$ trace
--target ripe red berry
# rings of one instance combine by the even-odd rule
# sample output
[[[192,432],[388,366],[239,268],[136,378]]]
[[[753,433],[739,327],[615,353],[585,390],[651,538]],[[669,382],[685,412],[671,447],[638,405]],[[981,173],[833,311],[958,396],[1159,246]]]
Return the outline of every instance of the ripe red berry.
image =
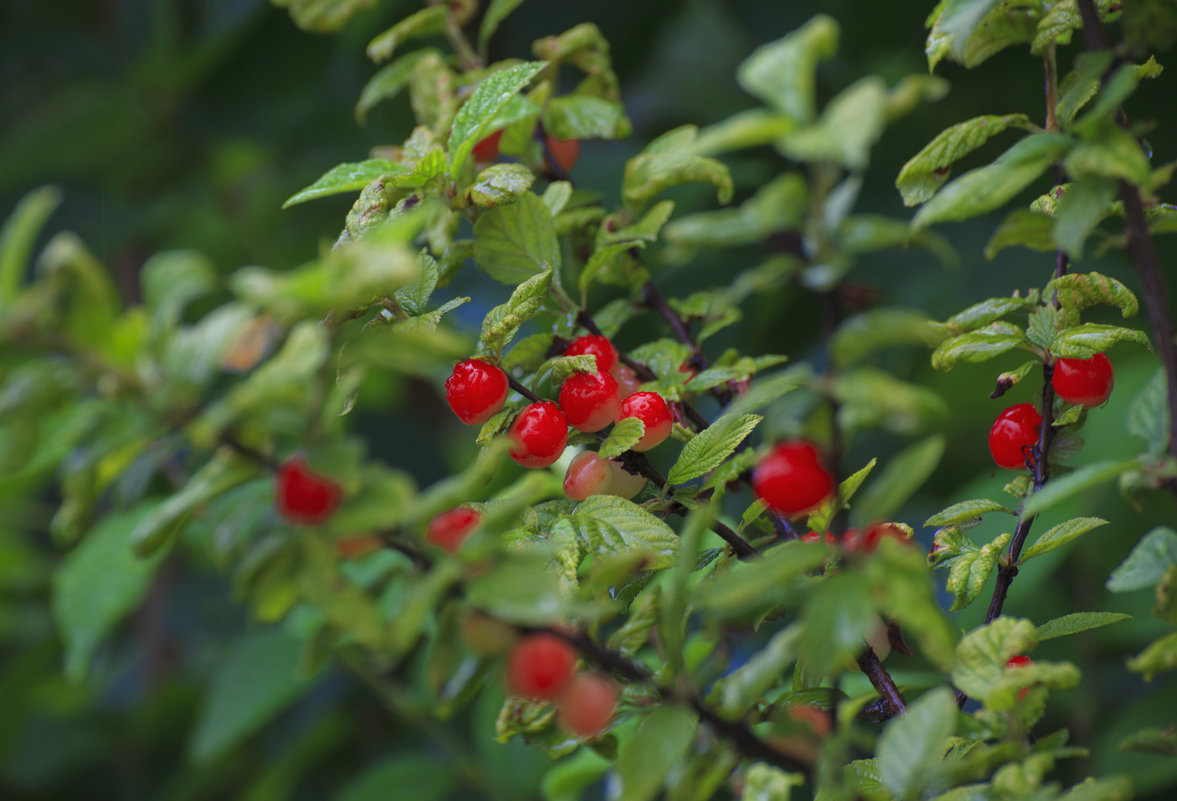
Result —
[[[1006,665],[1007,668],[1023,668],[1032,665],[1032,659],[1024,655],[1016,655],[1007,660]],[[1024,687],[1019,690],[1018,700],[1023,701],[1029,692],[1029,688]]]
[[[618,363],[618,353],[607,337],[599,335],[584,335],[577,338],[570,343],[564,352],[564,356],[592,355],[596,357],[597,368],[598,372],[610,372]]]
[[[566,641],[552,634],[540,633],[527,636],[516,643],[508,658],[507,667],[507,682],[511,694],[541,700],[552,700],[559,696],[572,680],[576,656],[575,651]]]
[[[452,553],[456,552],[468,535],[477,527],[481,520],[481,514],[477,510],[466,507],[459,507],[440,514],[433,518],[427,529],[426,540],[430,543]]]
[[[618,697],[614,684],[603,678],[589,673],[575,677],[561,696],[558,707],[558,719],[564,728],[583,738],[590,738],[596,736],[607,726],[615,711]]]
[[[647,479],[643,476],[631,473],[619,462],[615,460],[608,460],[612,470],[613,474],[608,493],[623,498],[630,499],[637,495],[645,486]]]
[[[616,420],[621,408],[621,402],[617,383],[608,372],[592,374],[577,373],[568,378],[561,386],[558,397],[559,405],[567,419],[569,425],[582,431],[591,433],[603,429]]]
[[[641,452],[649,450],[665,441],[670,434],[673,420],[670,410],[662,396],[654,392],[637,392],[622,401],[619,419],[634,417],[641,420],[645,425],[645,433],[630,449]]]
[[[774,510],[787,515],[794,515],[808,510],[818,505],[834,492],[833,478],[821,463],[817,449],[810,441],[796,440],[777,445],[756,467],[752,481],[754,492]]]
[[[897,524],[888,522],[875,524],[866,530],[866,534],[862,539],[862,548],[865,553],[872,553],[883,539],[890,537],[904,544],[910,543],[911,533]]]
[[[617,363],[610,372],[618,384],[619,390],[619,394],[622,400],[639,391],[641,386],[644,382],[638,377],[634,370],[623,364]]]
[[[1052,385],[1056,393],[1067,402],[1090,408],[1100,405],[1106,401],[1112,392],[1114,381],[1113,369],[1109,359],[1104,354],[1100,353],[1089,359],[1073,359],[1061,358],[1056,361],[1052,377]]]
[[[558,166],[565,172],[570,171],[578,161],[581,150],[581,141],[577,139],[557,139],[549,135],[546,139],[547,149]]]
[[[1001,467],[1011,469],[1024,469],[1027,465],[1029,450],[1039,440],[1039,430],[1042,421],[1039,413],[1031,403],[1022,403],[1006,409],[998,417],[991,428],[988,439],[989,449],[996,464]]]
[[[509,389],[508,378],[501,368],[478,359],[470,359],[456,364],[451,375],[445,382],[447,403],[462,422],[470,425],[483,424],[503,408]]]
[[[543,401],[530,404],[521,411],[510,427],[508,435],[513,443],[509,453],[516,462],[525,467],[546,467],[558,460],[566,445],[568,423],[559,407],[553,401]]]
[[[583,500],[592,495],[610,493],[614,472],[608,460],[600,458],[595,452],[586,451],[577,455],[569,465],[563,483],[564,492],[570,499]]]
[[[275,485],[275,503],[280,516],[288,522],[305,525],[319,524],[327,520],[339,505],[342,497],[342,488],[334,481],[310,469],[304,456],[291,457],[277,470]]]
[[[822,541],[822,537],[818,532],[810,531],[800,536],[800,541],[808,543],[817,543]],[[827,545],[833,546],[837,544],[837,538],[833,533],[827,531],[824,536],[824,540]]]
[[[477,162],[489,162],[495,160],[499,154],[500,141],[504,131],[501,129],[492,133],[475,144],[472,150],[472,154]]]

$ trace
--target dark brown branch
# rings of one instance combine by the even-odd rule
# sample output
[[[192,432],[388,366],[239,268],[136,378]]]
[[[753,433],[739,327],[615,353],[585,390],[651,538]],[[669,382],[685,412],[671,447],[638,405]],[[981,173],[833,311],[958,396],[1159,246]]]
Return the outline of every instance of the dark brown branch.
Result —
[[[903,696],[886,670],[872,648],[868,645],[856,659],[860,669],[884,701],[887,708],[887,717],[892,717],[906,713],[906,702]]]
[[[508,374],[508,381],[511,388],[516,392],[533,403],[543,402],[545,399],[541,397],[516,380]]]
[[[410,559],[415,566],[423,570],[430,570],[433,565],[433,560],[429,555],[403,540],[394,532],[383,532],[378,535],[380,541],[383,546],[401,553]]]

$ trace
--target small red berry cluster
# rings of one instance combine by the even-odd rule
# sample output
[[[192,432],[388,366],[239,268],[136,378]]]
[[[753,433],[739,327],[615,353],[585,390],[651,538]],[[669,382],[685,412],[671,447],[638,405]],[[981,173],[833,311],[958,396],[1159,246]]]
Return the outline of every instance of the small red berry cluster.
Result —
[[[557,702],[557,717],[564,728],[580,737],[589,738],[599,735],[606,727],[614,715],[618,696],[614,684],[601,675],[575,673],[576,651],[563,639],[551,633],[535,633],[522,638],[512,648],[507,661],[507,685],[512,694],[536,700]]]
[[[558,139],[550,135],[544,135],[544,141],[545,149],[557,166],[564,172],[570,171],[578,161],[581,153],[581,141],[577,139]],[[472,149],[472,154],[477,162],[484,163],[495,161],[500,155],[500,145],[504,130],[500,129],[481,139]]]
[[[595,433],[620,420],[633,417],[643,421],[645,433],[630,449],[638,452],[647,451],[668,438],[674,421],[668,404],[658,393],[635,391],[640,383],[632,370],[620,362],[614,345],[603,335],[585,335],[574,340],[565,350],[564,356],[593,355],[596,359],[597,373],[576,373],[565,380],[558,391],[558,403],[548,400],[535,401],[522,409],[508,428],[511,458],[524,467],[544,468],[559,460],[566,446],[569,426],[583,432]],[[501,410],[509,392],[509,381],[503,369],[480,359],[470,359],[457,364],[445,385],[448,404],[461,421],[471,425],[484,423]],[[614,494],[632,498],[644,485],[645,479],[628,472],[620,463],[587,452],[579,455],[568,468],[564,484],[567,495],[579,501],[593,494]]]
[[[1023,403],[1004,409],[992,425],[988,437],[989,448],[995,463],[1002,468],[1019,470],[1032,468],[1036,456],[1035,449],[1040,437],[1042,418],[1037,409],[1031,403]],[[1051,384],[1056,394],[1066,402],[1088,408],[1102,405],[1110,396],[1114,383],[1114,371],[1108,358],[1102,352],[1089,359],[1058,358],[1055,362],[1051,379]]]
[[[893,522],[875,523],[861,531],[856,528],[849,528],[839,538],[832,532],[825,532],[824,539],[827,545],[839,547],[843,553],[873,553],[883,539],[892,538],[904,544],[911,543],[912,533],[910,529]],[[819,533],[811,531],[798,538],[803,542],[811,543],[822,541],[823,537]]]

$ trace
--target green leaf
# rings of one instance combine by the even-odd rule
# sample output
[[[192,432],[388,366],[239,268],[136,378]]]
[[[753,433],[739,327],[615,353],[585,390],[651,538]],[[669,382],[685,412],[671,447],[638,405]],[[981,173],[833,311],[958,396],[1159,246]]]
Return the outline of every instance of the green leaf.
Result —
[[[515,203],[490,209],[481,215],[475,225],[475,260],[494,279],[507,284],[517,284],[545,270],[560,268],[560,251],[553,220],[546,205],[534,193],[526,192]]]
[[[732,454],[739,445],[763,419],[761,415],[728,413],[720,417],[686,444],[666,477],[669,484],[680,484],[703,475],[718,466]]]
[[[838,424],[848,433],[870,427],[881,427],[894,432],[907,434],[920,432],[937,423],[948,418],[948,407],[939,394],[922,385],[901,381],[888,372],[874,367],[863,366],[849,369],[837,375],[832,388],[834,396],[840,404],[837,414]]]
[[[1022,246],[1032,250],[1041,252],[1052,251],[1057,249],[1052,221],[1050,217],[1024,209],[1014,209],[994,232],[986,245],[984,253],[986,259],[992,260],[1001,250],[1013,246]]]
[[[866,465],[840,482],[836,493],[817,507],[808,517],[806,524],[810,530],[819,533],[827,531],[832,520],[837,510],[837,502],[841,501],[842,508],[849,508],[849,502],[877,464],[877,458],[872,458]]]
[[[629,417],[618,421],[612,428],[609,434],[599,448],[598,455],[602,458],[613,458],[627,451],[645,435],[645,425],[639,418]]]
[[[992,137],[1011,127],[1033,131],[1034,127],[1026,114],[1017,113],[1005,115],[987,115],[974,118],[947,128],[939,134],[903,166],[895,183],[907,206],[916,206],[929,200],[947,179],[951,165],[969,153],[980,147]]]
[[[943,671],[949,670],[954,662],[954,649],[958,636],[956,627],[950,624],[942,609],[932,582],[926,555],[923,550],[891,538],[885,538],[878,546],[873,557],[866,565],[866,578],[870,592],[882,613],[902,626],[905,632],[915,636],[919,652]]]
[[[1030,41],[1035,37],[1039,13],[1032,4],[1000,2],[996,0],[943,0],[928,19],[930,31],[925,49],[931,70],[946,56],[968,68],[976,66],[994,54],[1011,45]]]
[[[480,49],[485,49],[490,39],[504,19],[522,4],[523,0],[491,0],[482,20],[479,31],[478,41]]]
[[[1102,525],[1106,525],[1109,521],[1093,517],[1082,517],[1072,519],[1051,528],[1044,533],[1024,551],[1021,557],[1022,562],[1040,554],[1048,552],[1057,548]]]
[[[61,192],[54,186],[44,186],[28,193],[19,202],[0,230],[0,309],[12,303],[25,279],[33,246],[47,219],[60,204],[62,199]]]
[[[1148,728],[1135,732],[1119,741],[1118,749],[1122,751],[1130,751],[1170,757],[1177,756],[1177,730],[1153,728]]]
[[[549,269],[522,282],[513,292],[507,302],[492,309],[484,318],[480,341],[483,347],[493,354],[500,355],[505,347],[513,338],[521,326],[537,313],[541,309],[549,291],[554,273]]]
[[[952,691],[944,687],[938,687],[926,693],[910,705],[905,714],[894,719],[888,724],[879,738],[877,746],[877,767],[880,780],[894,795],[896,799],[911,799],[924,797],[927,791],[937,789],[942,785],[945,768],[943,757],[948,739],[956,730],[957,707]]]
[[[691,601],[696,608],[717,619],[739,618],[782,602],[788,593],[790,583],[827,561],[828,550],[798,542],[787,542],[767,552],[764,559],[739,563],[726,573],[718,574],[712,579],[701,584],[692,594]]]
[[[525,165],[514,163],[492,165],[481,172],[470,187],[471,200],[476,204],[483,207],[492,207],[514,202],[520,195],[529,190],[535,179],[534,174]]]
[[[552,566],[552,561],[544,555],[514,554],[510,560],[466,581],[466,597],[470,604],[501,620],[528,625],[547,625],[553,620],[561,619],[566,612],[567,590],[561,577]]]
[[[748,712],[768,691],[784,681],[787,668],[798,658],[802,626],[794,623],[776,634],[741,667],[722,680],[722,695],[720,705],[724,715],[741,716]]]
[[[128,533],[153,511],[153,503],[143,503],[128,511],[107,515],[66,558],[53,577],[51,600],[53,616],[65,646],[65,673],[72,682],[79,683],[83,680],[93,653],[119,622],[138,606],[147,591],[163,553],[146,559],[137,558],[132,551]]]
[[[595,355],[579,355],[577,356],[559,356],[546,360],[536,371],[533,383],[537,387],[546,380],[554,387],[557,387],[575,373],[594,374],[598,372]]]
[[[1061,0],[1050,7],[1038,22],[1036,35],[1031,45],[1031,52],[1036,55],[1042,55],[1049,46],[1057,44],[1062,45],[1070,44],[1073,31],[1083,28],[1082,18],[1075,0]],[[1101,16],[1106,15],[1115,0],[1097,0],[1097,7]]]
[[[710,183],[716,186],[719,203],[730,202],[734,189],[729,168],[718,160],[679,151],[666,152],[652,151],[648,148],[644,152],[630,159],[626,164],[622,195],[629,206],[640,207],[659,194],[669,188],[689,183]]]
[[[305,30],[323,33],[339,30],[357,13],[372,6],[374,0],[271,0],[275,6],[288,8],[291,17],[297,26]]]
[[[214,667],[202,708],[193,727],[189,751],[192,760],[199,765],[205,765],[227,752],[279,713],[310,688],[311,681],[297,675],[303,644],[279,630],[267,628],[247,634],[236,642],[230,652]]]
[[[1137,139],[1131,133],[1112,122],[1106,122],[1097,138],[1080,141],[1067,156],[1064,162],[1064,168],[1073,179],[1102,178],[1124,180],[1141,187],[1147,192],[1152,188],[1152,168]]]
[[[1127,470],[1139,467],[1140,463],[1136,458],[1122,461],[1106,461],[1083,466],[1068,474],[1059,478],[1053,478],[1047,485],[1027,499],[1023,508],[1023,515],[1028,516],[1037,514],[1076,494],[1111,481]]]
[[[763,108],[755,108],[739,112],[725,119],[701,129],[690,147],[690,151],[698,155],[711,156],[734,150],[768,145],[795,129],[798,124],[792,117]]]
[[[1009,323],[998,321],[973,331],[956,336],[944,341],[933,353],[931,359],[932,366],[937,370],[946,371],[961,362],[977,363],[986,361],[1026,343],[1025,335],[1021,328]]]
[[[1032,298],[1012,297],[998,297],[981,301],[950,317],[944,324],[954,333],[969,332],[989,325],[1010,313],[1032,307],[1034,303]]]
[[[667,225],[664,232],[667,240],[683,247],[727,247],[758,242],[773,233],[796,227],[804,217],[807,201],[806,181],[798,173],[786,173],[765,185],[737,208],[697,213],[682,217]]]
[[[181,489],[160,502],[131,528],[128,535],[130,544],[137,555],[143,557],[153,554],[168,544],[191,514],[206,503],[257,477],[260,469],[256,464],[237,458],[226,452],[218,452],[199,470],[195,473]]]
[[[1000,687],[1007,676],[1006,662],[1013,656],[1028,653],[1037,643],[1037,630],[1030,621],[1000,616],[990,623],[974,629],[962,638],[956,650],[957,664],[952,673],[953,682],[959,690],[987,705],[990,698]]]
[[[1106,626],[1132,617],[1122,613],[1102,612],[1085,612],[1081,613],[1073,613],[1056,618],[1038,626],[1037,631],[1039,642]]]
[[[404,311],[412,315],[417,316],[424,314],[428,307],[429,302],[440,278],[440,269],[435,259],[430,255],[425,248],[417,255],[420,268],[417,278],[413,283],[397,290],[394,294],[394,298]]]
[[[362,125],[366,123],[367,114],[374,106],[399,94],[409,82],[412,73],[423,57],[436,51],[428,49],[423,49],[404,55],[379,70],[363,87],[355,108],[356,119]]]
[[[438,755],[423,750],[389,757],[367,767],[349,780],[331,797],[331,801],[384,801],[411,787],[414,801],[443,801],[455,791],[459,775]]]
[[[695,736],[697,721],[693,712],[682,706],[659,706],[645,716],[634,735],[622,746],[614,770],[617,786],[615,796],[630,801],[649,801],[657,797],[666,778],[683,756]]]
[[[458,174],[474,146],[486,133],[496,114],[519,92],[530,83],[547,64],[541,61],[520,63],[492,73],[482,80],[472,94],[461,107],[453,121],[447,146],[451,160],[451,173]]]
[[[914,230],[907,221],[869,214],[855,214],[842,220],[835,233],[835,239],[839,247],[848,254],[858,254],[893,248],[923,247],[937,257],[943,266],[959,267],[959,260],[949,240],[930,230]]]
[[[790,392],[809,384],[812,379],[812,368],[804,363],[769,376],[762,376],[753,381],[748,389],[733,401],[728,410],[728,414],[742,414],[757,411]]]
[[[317,181],[297,192],[285,201],[282,208],[287,208],[311,200],[341,193],[359,191],[383,175],[394,176],[406,174],[410,170],[400,163],[384,159],[370,159],[362,162],[340,164],[323,174]]]
[[[1025,137],[1004,153],[992,164],[969,171],[949,183],[925,204],[915,216],[912,224],[918,228],[937,222],[962,220],[981,215],[1004,205],[1030,184],[1055,161],[1062,157],[1071,147],[1071,138],[1057,134],[1041,133]]]
[[[1167,398],[1168,393],[1164,368],[1160,367],[1132,401],[1128,411],[1126,425],[1128,432],[1143,440],[1149,453],[1155,455],[1161,454],[1167,449],[1170,437]]]
[[[1084,323],[1058,331],[1051,345],[1051,350],[1056,356],[1066,358],[1090,358],[1109,349],[1115,342],[1126,341],[1136,342],[1151,350],[1148,336],[1143,331],[1116,326],[1093,323]]]
[[[879,620],[867,586],[855,575],[840,573],[828,577],[818,585],[801,611],[804,626],[801,636],[801,654],[806,670],[816,676],[828,676],[837,672],[861,652],[868,637],[874,632]]]
[[[570,517],[578,542],[584,552],[604,555],[639,551],[649,553],[650,558],[645,567],[651,570],[661,569],[672,565],[679,550],[679,538],[665,522],[631,501],[616,496],[594,495],[581,502]]]
[[[836,21],[827,15],[817,15],[800,28],[782,38],[761,46],[738,67],[737,80],[745,91],[799,122],[810,122],[815,116],[815,83],[817,63],[834,55],[837,49],[840,30]]]
[[[919,488],[934,471],[939,463],[945,447],[945,438],[939,434],[921,440],[899,452],[885,465],[878,476],[861,495],[858,503],[852,510],[851,518],[855,525],[864,525],[874,521],[890,519]]]
[[[1053,237],[1071,257],[1077,259],[1082,256],[1083,243],[1097,224],[1107,216],[1117,193],[1117,183],[1104,177],[1077,177],[1059,201],[1053,223]]]
[[[739,801],[789,801],[792,787],[804,785],[804,778],[801,774],[788,773],[762,762],[755,762],[748,767],[743,776],[743,791]]]
[[[544,107],[542,119],[545,133],[559,139],[620,139],[630,135],[632,127],[620,103],[587,95],[571,94],[552,98]]]
[[[1060,305],[1070,312],[1076,313],[1096,304],[1104,304],[1117,307],[1124,319],[1137,313],[1139,305],[1135,296],[1127,287],[1117,280],[1096,272],[1088,273],[1071,273],[1052,280],[1044,290],[1044,294],[1057,292]]]
[[[580,801],[587,789],[609,771],[613,763],[590,748],[581,748],[573,755],[557,762],[545,772],[541,786],[543,801]]]
[[[1177,631],[1154,642],[1138,655],[1129,659],[1127,665],[1131,671],[1141,673],[1149,682],[1157,673],[1177,668]]]
[[[955,597],[949,610],[954,611],[967,607],[979,596],[986,582],[1002,553],[1009,544],[1010,535],[1006,532],[977,550],[964,553],[953,561],[947,581],[947,590]]]
[[[424,8],[402,19],[370,41],[366,51],[369,58],[377,62],[383,61],[391,57],[399,45],[409,39],[440,35],[445,29],[446,20],[449,10],[447,6],[441,5]]]
[[[937,514],[927,519],[924,524],[925,527],[933,527],[953,525],[976,519],[989,512],[1000,511],[1014,516],[1014,511],[997,502],[987,499],[977,499],[960,502],[949,507]]]
[[[1177,531],[1167,527],[1156,527],[1150,531],[1139,541],[1125,560],[1113,571],[1106,584],[1107,589],[1113,592],[1126,592],[1153,586],[1161,581],[1169,567],[1177,564]]]
[[[816,122],[789,133],[779,141],[778,146],[782,153],[795,160],[805,162],[823,161],[841,165],[851,170],[863,170],[868,166],[870,149],[878,141],[886,122],[885,115],[888,97],[885,82],[881,77],[872,75],[858,80],[831,99]]]
[[[189,302],[215,290],[220,282],[214,264],[206,257],[194,251],[176,250],[159,253],[147,260],[140,269],[140,283],[142,288],[144,304],[151,310],[153,329],[157,331],[174,328],[180,323],[183,312]]]

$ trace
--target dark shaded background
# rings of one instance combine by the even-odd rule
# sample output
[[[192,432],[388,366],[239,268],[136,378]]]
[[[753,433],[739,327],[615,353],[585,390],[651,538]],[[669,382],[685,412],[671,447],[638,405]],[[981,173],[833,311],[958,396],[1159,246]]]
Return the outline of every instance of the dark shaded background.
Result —
[[[157,250],[192,247],[209,254],[226,274],[244,264],[291,267],[316,255],[338,232],[352,199],[343,195],[280,211],[281,201],[338,162],[362,160],[372,146],[403,141],[413,122],[406,97],[378,106],[360,128],[351,113],[362,86],[376,69],[362,53],[371,36],[417,7],[407,2],[382,2],[334,36],[310,36],[262,0],[21,0],[0,4],[0,209],[5,215],[26,191],[52,181],[67,197],[47,229],[75,229],[112,270],[127,298],[135,298],[137,269]],[[59,675],[60,653],[44,607],[44,573],[0,592],[0,799],[330,799],[359,769],[420,740],[403,721],[371,706],[366,691],[334,672],[280,721],[212,765],[193,767],[185,759],[189,726],[199,706],[204,672],[246,622],[215,569],[168,566],[144,610],[105,654],[88,685],[72,687]],[[531,40],[588,20],[597,23],[610,41],[635,135],[622,143],[589,142],[574,176],[615,199],[624,161],[652,137],[680,123],[707,124],[755,104],[734,82],[735,67],[757,46],[788,32],[821,10],[844,26],[840,53],[819,71],[822,101],[865,73],[879,73],[891,81],[924,70],[923,24],[932,2],[804,2],[602,0],[589,4],[529,0],[493,39],[491,57],[529,56]],[[1177,708],[1177,683],[1160,678],[1148,687],[1121,664],[1162,628],[1148,617],[1147,594],[1105,597],[1102,582],[1143,532],[1174,517],[1170,498],[1147,497],[1139,514],[1110,487],[1053,510],[1051,518],[1093,513],[1114,521],[1077,548],[1039,560],[1016,581],[1008,611],[1042,620],[1074,610],[1119,609],[1138,616],[1131,623],[1042,646],[1045,657],[1077,659],[1087,668],[1083,686],[1061,696],[1044,732],[1065,724],[1095,755],[1063,767],[1064,775],[1128,771],[1156,798],[1169,798],[1177,766],[1161,758],[1119,754],[1119,737]],[[941,228],[961,254],[961,268],[946,271],[924,252],[895,251],[864,259],[852,279],[878,288],[883,303],[913,306],[941,318],[981,298],[1045,283],[1053,256],[1009,250],[987,263],[980,251],[1001,215]],[[978,114],[1024,111],[1041,120],[1042,91],[1037,59],[1016,48],[970,72],[944,63],[951,94],[893,124],[874,153],[859,210],[908,217],[892,184],[901,165],[943,127]],[[946,462],[901,518],[914,525],[953,500],[1002,496],[983,442],[989,423],[1004,404],[1031,400],[1031,388],[1020,387],[1002,402],[987,399],[994,375],[1019,358],[934,374],[923,351],[888,356],[888,368],[940,391],[951,405]],[[402,410],[428,415],[437,402],[429,387],[392,384],[362,410],[375,452],[430,481],[467,457],[470,443],[440,419],[442,448]],[[802,292],[748,302],[744,324],[718,338],[714,346],[804,356],[818,351],[816,305]],[[1142,351],[1121,345],[1111,353],[1117,367],[1117,394],[1086,426],[1082,462],[1134,453],[1122,423],[1129,400],[1156,366]],[[493,697],[452,727],[498,779],[528,798],[547,760],[531,750],[489,744]],[[1133,121],[1156,120],[1155,163],[1177,159],[1177,107],[1168,75],[1143,87],[1127,108]],[[740,256],[727,254],[656,274],[668,295],[724,281]],[[741,197],[786,167],[771,151],[730,158]],[[880,434],[856,441],[848,461],[855,466],[902,443]],[[1130,268],[1119,257],[1089,258],[1078,267],[1106,271],[1135,287]],[[681,208],[713,204],[709,190],[676,193]],[[1007,134],[964,164],[980,164],[1014,141]],[[959,616],[962,629],[978,623],[980,609]],[[1172,265],[1173,247],[1161,241],[1163,262]],[[466,319],[497,300],[482,300]],[[1076,48],[1059,55],[1068,65]]]

